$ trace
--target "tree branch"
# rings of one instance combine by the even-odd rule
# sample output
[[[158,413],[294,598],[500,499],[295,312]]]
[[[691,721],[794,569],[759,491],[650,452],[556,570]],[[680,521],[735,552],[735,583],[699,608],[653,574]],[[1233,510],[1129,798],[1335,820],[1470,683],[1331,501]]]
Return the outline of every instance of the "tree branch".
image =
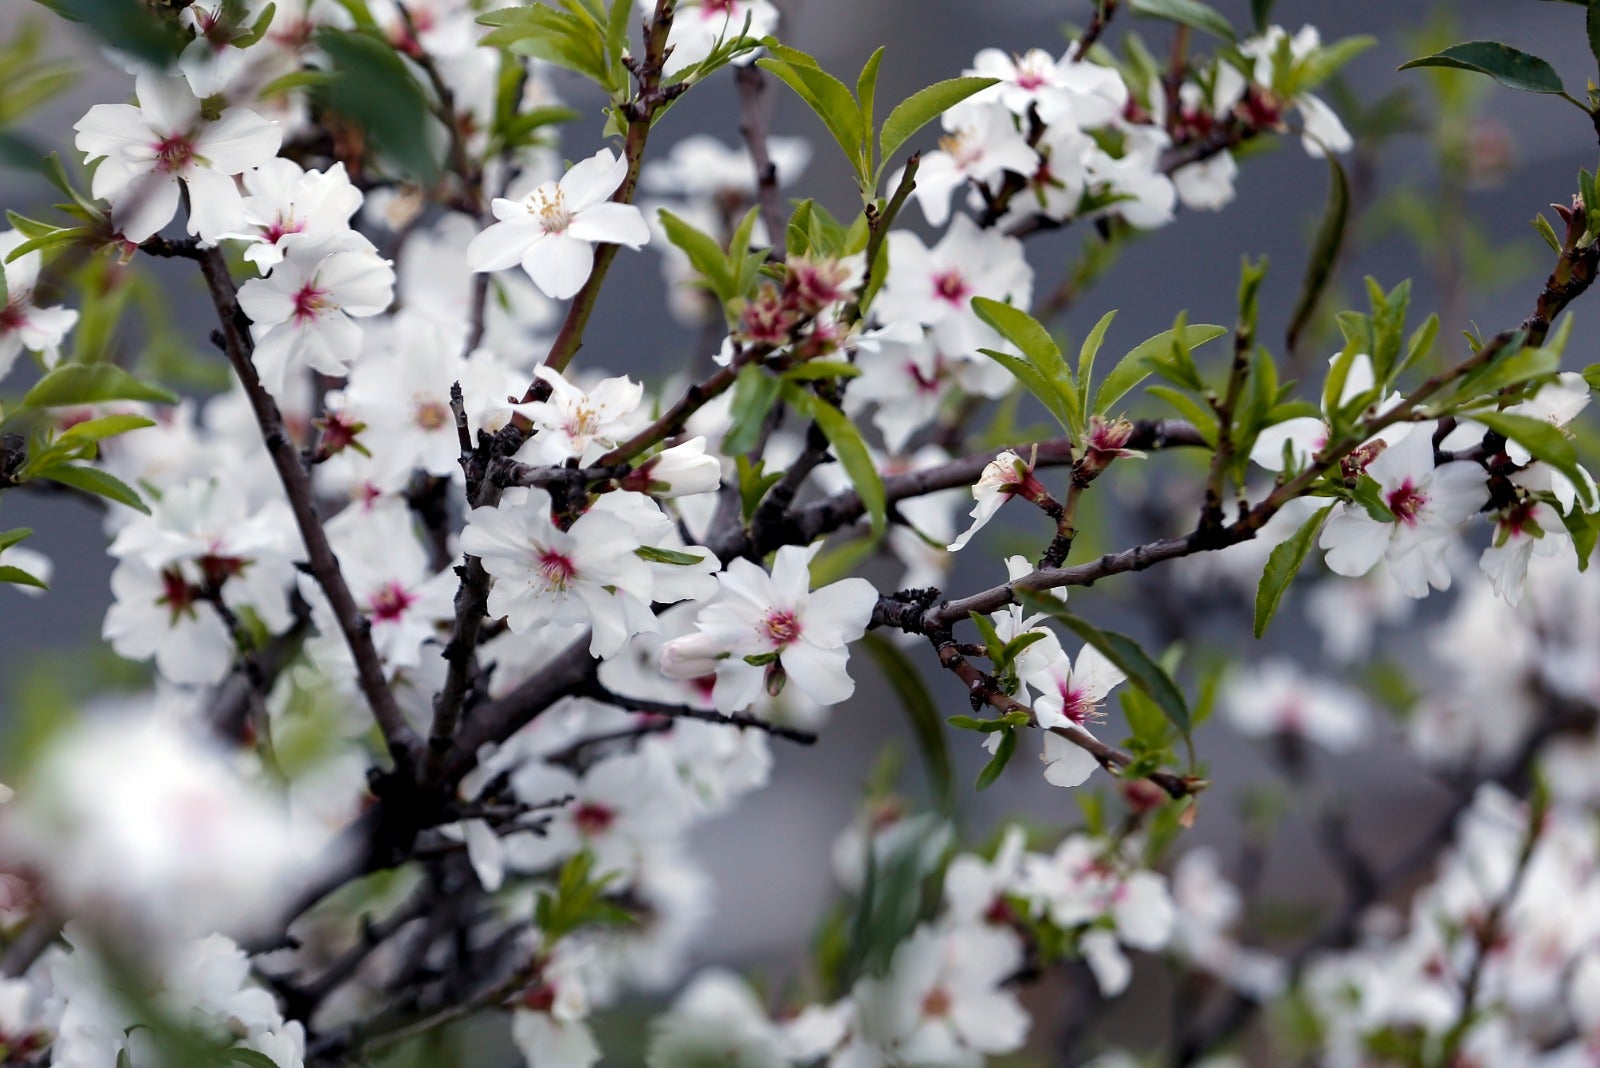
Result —
[[[381,660],[371,639],[369,622],[362,614],[348,588],[315,508],[310,480],[274,400],[261,383],[252,361],[253,344],[248,331],[248,320],[237,304],[236,289],[221,250],[213,247],[196,253],[220,323],[224,351],[246,394],[270,456],[277,471],[308,554],[310,571],[328,600],[338,626],[352,654],[359,686],[373,713],[397,773],[411,774],[419,742],[399,709],[385,679]]]

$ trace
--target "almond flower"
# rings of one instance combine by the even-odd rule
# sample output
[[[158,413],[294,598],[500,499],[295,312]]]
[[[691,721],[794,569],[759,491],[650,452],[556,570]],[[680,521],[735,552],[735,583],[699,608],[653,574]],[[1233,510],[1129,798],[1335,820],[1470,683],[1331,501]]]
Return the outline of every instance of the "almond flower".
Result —
[[[252,358],[266,389],[282,398],[291,372],[311,369],[342,377],[362,351],[362,333],[351,317],[369,317],[384,311],[393,300],[394,273],[388,261],[380,258],[363,237],[347,231],[344,238],[311,247],[294,246],[268,278],[248,280],[239,291],[238,304],[251,319],[255,347]]]
[[[59,359],[59,345],[78,319],[78,311],[58,306],[40,307],[35,303],[35,291],[42,260],[38,251],[29,252],[9,262],[3,260],[26,241],[24,235],[14,229],[0,233],[0,298],[0,378],[7,374],[23,349],[38,353],[51,368]]]
[[[1457,461],[1434,467],[1431,425],[1423,424],[1396,444],[1391,444],[1368,465],[1367,473],[1379,483],[1382,501],[1395,518],[1385,523],[1372,518],[1362,506],[1345,503],[1328,521],[1318,541],[1330,570],[1348,577],[1363,575],[1382,559],[1401,590],[1413,598],[1425,597],[1430,587],[1447,590],[1452,580],[1445,552],[1457,526],[1475,513],[1488,497],[1483,469],[1471,462]]]
[[[948,546],[948,551],[955,552],[964,548],[975,534],[991,520],[1004,502],[1019,494],[1030,499],[1048,493],[1034,476],[1032,467],[1013,450],[1003,450],[984,469],[972,490],[976,503],[971,512],[973,523],[964,533]]]
[[[93,106],[74,127],[78,132],[75,144],[88,161],[101,160],[90,187],[94,196],[112,203],[112,223],[129,242],[141,242],[163,228],[178,211],[181,184],[188,192],[188,231],[211,244],[241,226],[245,205],[233,177],[274,158],[282,138],[276,124],[243,107],[225,108],[214,122],[204,120],[200,101],[182,78],[148,72],[137,77],[134,90],[140,105],[104,104]]]
[[[766,690],[773,693],[787,678],[810,699],[824,705],[840,703],[853,693],[854,683],[847,672],[848,643],[862,637],[877,600],[875,588],[863,578],[849,578],[812,591],[808,564],[816,549],[786,546],[778,550],[770,574],[751,561],[738,558],[717,578],[721,592],[697,615],[698,632],[665,643],[662,650],[662,671],[671,677],[694,678],[716,673],[714,700],[719,711],[732,712],[747,708]]]
[[[474,272],[498,271],[520,263],[537,287],[552,299],[568,299],[577,293],[592,272],[595,244],[618,244],[637,249],[649,241],[649,228],[640,210],[632,205],[609,200],[627,177],[627,161],[603,148],[593,156],[576,164],[558,181],[545,181],[520,201],[497,198],[491,203],[497,222],[476,236],[468,247],[468,264]]]

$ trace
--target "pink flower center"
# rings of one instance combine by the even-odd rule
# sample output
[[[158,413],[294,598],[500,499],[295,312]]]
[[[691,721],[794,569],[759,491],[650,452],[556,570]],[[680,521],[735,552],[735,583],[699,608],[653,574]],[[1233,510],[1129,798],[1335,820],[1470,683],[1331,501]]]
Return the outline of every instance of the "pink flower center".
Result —
[[[703,0],[701,7],[703,16],[706,19],[731,17],[734,12],[737,0]]]
[[[21,297],[15,293],[0,311],[0,333],[7,333],[23,328],[27,323],[27,318],[23,308]]]
[[[956,306],[965,305],[965,300],[973,291],[958,269],[952,269],[934,277],[934,287],[936,296]]]
[[[921,1008],[924,1017],[933,1019],[942,1018],[950,1014],[953,1004],[953,1000],[949,992],[942,987],[936,986],[927,993],[923,1000]]]
[[[155,603],[166,605],[170,611],[169,626],[175,626],[180,616],[193,613],[192,607],[198,595],[198,591],[193,588],[176,568],[170,568],[161,573],[162,596]]]
[[[328,291],[317,287],[314,283],[307,281],[293,297],[293,318],[297,324],[303,324],[319,317],[328,309],[334,306],[328,298]]]
[[[1062,713],[1075,724],[1082,725],[1098,718],[1096,705],[1086,690],[1063,683],[1059,688],[1062,701]]]
[[[778,648],[785,647],[798,639],[802,631],[801,622],[793,611],[782,609],[775,609],[767,615],[762,624],[762,629],[773,646]]]
[[[175,174],[184,170],[196,159],[195,146],[188,138],[182,135],[172,135],[161,140],[156,146],[156,169],[161,172]]]
[[[582,802],[573,809],[573,820],[578,831],[585,837],[593,837],[605,833],[616,820],[616,812],[610,808],[593,802]]]
[[[1398,521],[1408,526],[1416,525],[1419,515],[1428,502],[1428,497],[1417,488],[1411,480],[1407,479],[1400,487],[1390,492],[1385,502]]]
[[[549,590],[564,590],[577,574],[577,569],[569,557],[554,550],[546,549],[541,551],[538,557],[537,571]]]
[[[265,229],[263,235],[268,244],[275,244],[285,236],[302,232],[305,228],[305,222],[293,218],[285,219],[281,216]]]
[[[416,596],[408,591],[399,582],[390,582],[370,598],[368,609],[373,619],[384,622],[392,622],[401,618],[409,607],[416,601]]]

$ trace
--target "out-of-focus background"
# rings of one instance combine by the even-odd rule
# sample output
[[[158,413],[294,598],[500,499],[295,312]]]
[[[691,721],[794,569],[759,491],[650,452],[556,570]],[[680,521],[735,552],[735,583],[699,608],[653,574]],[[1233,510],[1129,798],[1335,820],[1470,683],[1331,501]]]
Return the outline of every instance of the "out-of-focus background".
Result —
[[[1534,292],[1532,213],[1570,190],[1577,169],[1594,165],[1593,139],[1549,98],[1498,91],[1486,95],[1473,143],[1483,158],[1474,175],[1439,174],[1435,148],[1421,135],[1400,135],[1351,160],[1358,198],[1369,206],[1400,186],[1413,186],[1438,227],[1437,248],[1424,253],[1394,217],[1368,214],[1338,287],[1357,300],[1366,273],[1389,285],[1413,277],[1418,317],[1439,309],[1448,339],[1473,322],[1489,333],[1523,319]],[[886,739],[899,738],[914,780],[915,755],[894,700],[863,666],[858,695],[839,710],[815,748],[779,747],[774,784],[699,833],[698,851],[718,886],[716,935],[703,945],[705,956],[776,966],[802,946],[833,889],[826,858],[833,838],[853,815],[864,778]],[[1137,241],[1059,324],[1077,339],[1109,308],[1120,308],[1107,351],[1120,351],[1167,326],[1182,308],[1195,321],[1231,323],[1240,258],[1267,256],[1273,265],[1262,294],[1264,339],[1280,339],[1327,190],[1327,168],[1288,138],[1242,162],[1237,201],[1222,213],[1184,213],[1169,227]],[[898,98],[931,81],[961,73],[979,47],[1064,49],[1063,22],[1087,20],[1091,4],[1079,0],[789,0],[782,35],[835,71],[855,71],[874,47],[887,43],[879,99]],[[50,594],[34,600],[0,589],[0,691],[12,713],[52,691],[69,692],[74,663],[97,645],[111,568],[96,515],[72,502],[7,495],[4,526],[30,526],[59,563]],[[1566,5],[1517,0],[1467,0],[1429,8],[1385,0],[1281,1],[1273,17],[1291,30],[1311,21],[1329,38],[1364,32],[1380,42],[1348,67],[1342,82],[1362,107],[1406,86],[1426,121],[1428,75],[1395,69],[1418,50],[1406,41],[1439,13],[1454,22],[1453,39],[1500,39],[1537,51],[1579,84],[1593,61]],[[697,339],[666,316],[654,252],[621,256],[584,349],[584,361],[651,379],[681,365]],[[1389,737],[1391,726],[1355,756],[1327,762],[1327,775],[1350,802],[1352,824],[1380,855],[1439,800]],[[93,103],[123,98],[131,83],[93,47],[27,0],[0,0],[0,28],[33,18],[52,21],[55,49],[80,64],[78,85],[32,118],[27,131],[40,145],[70,153],[71,125]],[[1233,848],[1237,805],[1264,776],[1264,761],[1252,745],[1213,722],[1197,738],[1217,786],[1204,795],[1192,840]],[[979,836],[1003,815],[1023,814],[1044,825],[1076,819],[1074,795],[1048,786],[1020,762],[996,787],[966,800],[967,830]],[[1121,579],[1114,590],[1074,591],[1075,607],[1106,624],[1150,635],[1173,594],[1169,577],[1153,572]],[[807,191],[843,212],[851,205],[852,186],[814,119],[779,89],[773,133],[811,137],[817,152],[803,183]],[[1265,896],[1313,895],[1329,879],[1292,818],[1282,825],[1265,871]],[[737,144],[736,102],[726,74],[664,120],[652,148],[703,130]],[[1096,530],[1085,557],[1134,535],[1138,493],[1161,493],[1163,458],[1144,473],[1119,471],[1125,511]],[[1199,594],[1184,609],[1204,614],[1206,630],[1256,653],[1239,601]],[[1045,292],[1076,257],[1086,233],[1070,229],[1039,241],[1029,252]],[[1471,218],[1502,261],[1496,287],[1475,286],[1469,257],[1448,240]],[[47,186],[22,172],[0,169],[0,204],[37,215],[50,200]],[[996,581],[994,554],[967,553],[949,583],[958,592]],[[1276,649],[1315,658],[1318,646],[1289,605]],[[957,738],[960,782],[967,791],[984,755],[970,735]],[[1108,39],[1133,27],[1159,48],[1171,37],[1171,26],[1122,16]],[[574,159],[592,152],[597,123],[569,127],[565,154]],[[929,675],[946,715],[966,711],[957,688]],[[194,281],[181,269],[169,277],[171,301],[181,312]],[[1250,21],[1245,0],[1220,0],[1216,5],[1242,26]],[[1354,129],[1361,125],[1339,93],[1329,96]],[[1574,345],[1587,342],[1581,320]]]

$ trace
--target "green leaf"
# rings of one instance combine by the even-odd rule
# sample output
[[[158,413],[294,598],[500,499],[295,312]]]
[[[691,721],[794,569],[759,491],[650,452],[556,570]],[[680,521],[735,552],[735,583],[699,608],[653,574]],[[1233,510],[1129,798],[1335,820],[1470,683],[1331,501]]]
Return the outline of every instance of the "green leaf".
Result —
[[[725,455],[739,456],[753,452],[759,441],[763,425],[782,388],[782,382],[778,377],[768,373],[760,364],[752,363],[741,368],[736,379],[731,407],[731,425],[722,445]]]
[[[1565,94],[1564,86],[1555,69],[1545,60],[1500,42],[1490,41],[1472,41],[1451,46],[1437,53],[1415,59],[1401,65],[1400,70],[1419,67],[1443,67],[1467,70],[1485,74],[1508,87],[1536,93]]]
[[[1090,388],[1094,363],[1096,357],[1104,342],[1105,335],[1117,313],[1115,309],[1105,313],[1086,337],[1080,349],[1077,369],[1076,380],[1080,396],[1082,415],[1082,425],[1087,426],[1089,421]]]
[[[1329,193],[1287,332],[1287,345],[1290,350],[1295,350],[1301,332],[1311,319],[1332,275],[1343,245],[1349,215],[1350,191],[1346,174],[1334,155],[1330,151],[1326,156],[1330,174]]]
[[[1077,408],[1071,405],[1058,389],[1029,363],[1019,357],[980,347],[979,352],[1007,368],[1019,382],[1047,408],[1064,430],[1073,435],[1078,436]]]
[[[1320,509],[1309,518],[1287,539],[1272,550],[1265,567],[1256,593],[1253,632],[1256,638],[1261,638],[1284,596],[1290,584],[1300,569],[1318,532],[1335,505],[1331,504]]]
[[[902,649],[880,634],[870,633],[861,642],[897,696],[909,720],[921,754],[929,786],[941,809],[947,811],[953,807],[954,795],[952,767],[946,739],[935,702],[921,674]]]
[[[1236,33],[1227,19],[1214,9],[1198,0],[1132,0],[1128,8],[1136,15],[1160,18],[1203,31],[1226,41],[1236,41]]]
[[[1017,748],[1016,729],[1008,726],[1002,731],[994,754],[981,771],[976,781],[976,789],[981,791],[994,783],[1007,766]]]
[[[873,162],[870,157],[871,147],[870,133],[875,127],[875,95],[879,69],[886,46],[879,46],[867,60],[857,80],[856,95],[864,133],[862,151],[864,155],[862,162],[864,171],[873,171]]]
[[[862,158],[865,135],[858,103],[844,83],[821,69],[812,57],[769,38],[764,43],[772,55],[757,60],[757,65],[778,77],[793,89],[818,117],[833,136],[863,184],[868,176]]]
[[[120,368],[110,364],[69,364],[58,367],[41,378],[21,401],[22,407],[39,408],[85,405],[117,400],[130,400],[169,404],[178,404],[178,396],[164,389],[140,381]]]
[[[706,556],[653,546],[640,546],[634,550],[635,555],[646,561],[679,566],[690,566],[704,563]]]
[[[15,528],[8,531],[0,532],[0,552],[3,552],[33,534],[32,528]]]
[[[1583,377],[1592,390],[1600,390],[1600,363],[1595,363],[1587,366],[1582,373]]]
[[[145,514],[150,514],[148,508],[134,489],[108,473],[91,467],[69,464],[59,464],[34,473],[34,477],[44,478],[127,505]]]
[[[155,420],[136,415],[124,414],[96,418],[75,424],[57,438],[53,444],[57,447],[77,448],[134,430],[157,425]]]
[[[685,252],[694,268],[725,307],[737,296],[742,295],[735,289],[734,272],[727,254],[716,240],[665,208],[660,208],[657,212],[664,231],[670,242]]]
[[[1123,356],[1102,381],[1092,409],[1095,413],[1105,414],[1123,397],[1153,372],[1156,363],[1169,354],[1175,341],[1191,350],[1229,332],[1226,327],[1204,324],[1195,324],[1167,330],[1148,339]]]
[[[1600,516],[1584,512],[1574,507],[1570,512],[1562,515],[1563,523],[1573,540],[1580,572],[1586,571],[1590,564],[1597,542],[1600,542]]]
[[[971,611],[969,617],[979,631],[985,645],[990,661],[996,664],[1003,658],[1005,642],[1000,638],[998,631],[993,622],[985,615],[975,611]]]
[[[974,297],[971,303],[976,315],[1018,348],[1037,375],[1033,376],[1019,375],[1019,379],[1034,393],[1074,436],[1081,434],[1083,427],[1082,415],[1083,409],[1077,388],[1059,347],[1046,328],[1026,312],[1009,304],[983,297]],[[980,350],[1007,367],[1018,373],[1002,353]]]
[[[798,381],[856,377],[862,373],[861,369],[855,365],[843,360],[810,360],[792,367],[782,372],[782,377],[787,380]]]
[[[1600,0],[1589,0],[1586,13],[1586,30],[1588,41],[1592,56],[1600,63]]]
[[[882,533],[887,523],[887,499],[881,475],[854,422],[826,400],[791,384],[784,384],[784,394],[789,403],[817,424],[832,446],[867,511],[874,534]]]
[[[20,585],[43,589],[49,589],[45,583],[25,570],[11,565],[0,565],[0,582],[16,585]]]
[[[435,139],[441,132],[431,113],[427,94],[390,44],[362,33],[325,28],[315,32],[314,42],[330,59],[330,81],[314,88],[314,95],[324,108],[343,116],[365,135],[372,149],[401,174],[430,186],[439,179],[442,170],[435,154]]]
[[[941,81],[917,91],[897,105],[886,118],[879,135],[881,162],[886,166],[893,155],[925,125],[974,94],[998,83],[997,79],[982,77],[960,77]]]
[[[1165,401],[1193,424],[1208,446],[1215,448],[1218,440],[1218,424],[1214,411],[1196,398],[1175,388],[1159,385],[1148,387],[1147,392]]]
[[[759,460],[752,463],[746,454],[735,454],[736,471],[740,493],[743,518],[747,521],[752,517],[758,505],[769,489],[782,479],[783,471],[765,473],[765,461]]]
[[[1164,669],[1151,658],[1133,639],[1115,632],[1103,631],[1070,613],[1063,604],[1047,594],[1024,591],[1023,598],[1031,608],[1050,615],[1100,652],[1126,675],[1130,682],[1154,701],[1168,720],[1187,738],[1191,728],[1190,716],[1182,693]]]
[[[1556,468],[1573,483],[1585,508],[1592,508],[1594,504],[1588,481],[1584,476],[1573,444],[1562,430],[1543,419],[1504,412],[1469,413],[1471,418],[1524,447],[1536,459]]]
[[[1271,22],[1271,11],[1275,0],[1251,0],[1251,10],[1253,23],[1258,34],[1266,34]]]
[[[1030,721],[1025,713],[1011,712],[993,719],[982,719],[965,715],[948,716],[947,722],[959,729],[971,730],[983,733],[990,733],[1012,727],[1026,726]]]
[[[158,68],[169,68],[175,64],[187,41],[187,35],[180,33],[176,19],[153,18],[151,10],[139,0],[38,0],[41,4],[69,21],[81,23],[93,34],[108,45]]]

